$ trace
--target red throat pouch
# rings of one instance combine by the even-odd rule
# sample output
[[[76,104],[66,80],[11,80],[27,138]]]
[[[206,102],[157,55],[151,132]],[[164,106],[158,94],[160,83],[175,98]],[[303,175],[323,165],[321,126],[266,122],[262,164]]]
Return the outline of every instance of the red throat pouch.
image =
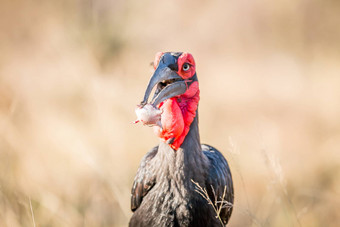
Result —
[[[195,118],[199,100],[199,93],[198,82],[194,81],[190,86],[188,90],[182,95],[178,97],[174,97],[164,101],[158,106],[162,110],[161,121],[162,129],[158,126],[154,126],[154,130],[157,136],[161,138],[164,141],[173,140],[169,144],[174,150],[178,150],[178,149],[182,144],[184,140],[190,129],[190,126],[194,119]]]

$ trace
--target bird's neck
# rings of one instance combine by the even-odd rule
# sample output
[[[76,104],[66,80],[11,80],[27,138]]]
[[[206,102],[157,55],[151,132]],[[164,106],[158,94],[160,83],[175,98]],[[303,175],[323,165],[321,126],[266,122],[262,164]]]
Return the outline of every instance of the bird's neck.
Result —
[[[164,175],[169,179],[166,180],[172,181],[176,183],[183,184],[187,188],[193,188],[192,180],[199,183],[204,184],[204,180],[206,175],[206,170],[208,165],[208,161],[203,153],[201,148],[199,132],[198,123],[198,115],[197,113],[184,140],[182,144],[179,149],[175,150],[169,146],[166,142],[161,141],[159,148],[159,169],[164,173],[168,173]]]
[[[189,220],[194,219],[194,214],[192,209],[197,205],[198,201],[203,200],[201,195],[195,191],[195,185],[192,181],[197,182],[201,187],[205,187],[205,180],[207,175],[208,161],[204,155],[201,148],[198,126],[198,115],[196,114],[188,133],[179,149],[176,150],[172,148],[165,142],[161,140],[156,157],[153,159],[154,163],[155,175],[155,193],[153,201],[153,207],[158,209],[162,207],[165,217],[167,217],[169,211],[174,211],[171,215],[176,215],[175,221],[176,220],[184,225],[182,226],[189,226]],[[202,206],[206,205],[206,201],[202,201]]]

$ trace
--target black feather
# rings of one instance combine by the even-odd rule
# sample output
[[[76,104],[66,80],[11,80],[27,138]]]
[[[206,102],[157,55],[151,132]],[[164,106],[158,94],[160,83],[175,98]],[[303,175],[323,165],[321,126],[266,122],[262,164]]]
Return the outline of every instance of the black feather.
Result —
[[[216,200],[218,201],[216,209],[221,205],[226,205],[223,201],[229,204],[221,209],[220,217],[224,224],[227,224],[232,212],[232,206],[234,199],[232,179],[228,163],[220,152],[214,148],[208,145],[200,145],[197,116],[196,116],[182,145],[176,152],[168,144],[161,142],[160,145],[155,147],[144,156],[138,169],[132,189],[131,200],[131,209],[134,213],[130,221],[129,226],[133,227],[138,226],[144,227],[153,226],[175,226],[192,227],[221,226],[220,220],[216,218],[216,214],[213,208],[204,197],[195,191],[196,187],[192,181],[197,182],[202,188],[206,188],[210,199],[214,205]],[[226,190],[224,198],[222,198],[225,186]]]
[[[155,176],[153,172],[152,171],[152,166],[150,166],[150,160],[156,155],[158,150],[158,146],[156,146],[146,154],[142,160],[139,168],[138,169],[134,182],[131,193],[131,210],[134,211],[139,207],[141,203],[143,198],[147,193],[153,186],[155,183]]]

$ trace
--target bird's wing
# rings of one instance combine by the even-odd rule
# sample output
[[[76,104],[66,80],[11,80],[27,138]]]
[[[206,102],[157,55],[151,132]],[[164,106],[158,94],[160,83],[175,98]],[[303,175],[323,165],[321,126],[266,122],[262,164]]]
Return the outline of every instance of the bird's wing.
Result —
[[[155,174],[154,176],[152,169],[151,171],[150,161],[154,158],[158,151],[158,146],[156,146],[147,153],[143,158],[137,171],[134,181],[131,193],[131,210],[134,211],[139,207],[141,203],[143,198],[152,187],[154,186],[155,182]]]
[[[234,194],[232,178],[228,163],[221,153],[218,150],[211,146],[203,144],[202,146],[202,150],[206,156],[210,161],[209,174],[206,180],[206,188],[210,199],[215,206],[217,211],[220,209],[219,215],[224,224],[227,224],[232,212],[234,199]],[[222,208],[219,207],[222,205]]]

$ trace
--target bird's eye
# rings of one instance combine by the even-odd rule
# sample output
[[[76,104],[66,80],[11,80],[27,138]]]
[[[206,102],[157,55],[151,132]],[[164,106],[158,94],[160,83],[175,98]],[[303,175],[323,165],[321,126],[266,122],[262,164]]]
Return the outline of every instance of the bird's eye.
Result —
[[[184,63],[182,68],[183,68],[184,71],[188,71],[190,68],[190,64],[186,63]]]

